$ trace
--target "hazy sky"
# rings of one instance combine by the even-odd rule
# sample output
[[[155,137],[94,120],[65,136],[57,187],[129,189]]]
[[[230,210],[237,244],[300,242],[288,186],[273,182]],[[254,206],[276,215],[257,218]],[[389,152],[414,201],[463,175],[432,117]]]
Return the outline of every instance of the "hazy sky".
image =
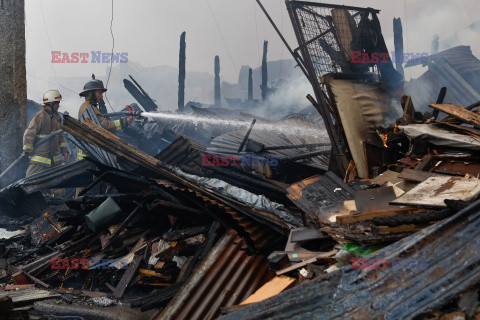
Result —
[[[263,40],[269,40],[269,60],[274,60],[290,58],[289,54],[254,0],[139,0],[135,1],[113,0],[113,30],[116,53],[128,52],[128,59],[139,63],[144,66],[168,65],[178,67],[179,36],[183,31],[187,31],[187,68],[191,71],[206,71],[212,73],[214,56],[220,54],[222,80],[236,83],[241,65],[249,65],[255,67],[260,64]],[[45,81],[55,76],[87,76],[94,72],[103,80],[110,64],[104,63],[88,63],[65,64],[61,63],[51,63],[51,50],[70,53],[98,51],[111,52],[112,42],[110,26],[112,0],[26,0],[27,77],[30,94],[34,88],[43,91],[53,86]],[[435,33],[440,34],[441,39],[449,37],[457,30],[464,28],[475,21],[475,13],[480,12],[480,0],[351,0],[333,1],[329,3],[373,7],[382,11],[379,16],[389,49],[393,51],[392,21],[394,17],[402,17],[404,29],[405,52],[429,52],[431,40]],[[292,46],[296,45],[290,20],[283,0],[261,0]],[[478,37],[474,37],[472,45],[476,50],[480,49]],[[82,88],[68,88],[76,92]],[[121,85],[119,82],[108,85]]]

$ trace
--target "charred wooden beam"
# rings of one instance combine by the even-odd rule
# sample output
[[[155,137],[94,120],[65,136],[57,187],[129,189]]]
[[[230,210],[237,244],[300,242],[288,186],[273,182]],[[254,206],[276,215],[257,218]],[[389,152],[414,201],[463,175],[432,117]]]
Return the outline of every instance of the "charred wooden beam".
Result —
[[[185,40],[186,32],[182,32],[180,39],[179,62],[179,69],[178,92],[178,110],[183,113],[184,108],[185,88],[186,66],[186,42]]]
[[[221,99],[220,78],[220,59],[218,55],[216,55],[214,61],[214,103],[215,107],[220,107],[221,105]]]

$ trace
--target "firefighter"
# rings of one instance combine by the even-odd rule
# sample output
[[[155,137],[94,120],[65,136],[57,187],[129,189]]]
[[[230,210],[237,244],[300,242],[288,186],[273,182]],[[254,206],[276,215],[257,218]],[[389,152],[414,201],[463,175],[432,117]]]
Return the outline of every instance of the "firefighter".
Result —
[[[103,93],[107,91],[107,90],[104,86],[102,81],[95,79],[94,75],[92,75],[92,79],[84,85],[83,91],[79,95],[85,98],[85,102],[81,105],[79,110],[78,117],[79,119],[90,105],[93,109],[102,127],[107,130],[112,132],[116,132],[122,130],[132,123],[133,119],[132,117],[126,118],[125,117],[114,121],[110,121],[105,118],[102,114],[98,106],[103,100]],[[81,149],[77,148],[77,160],[80,160],[86,157],[86,155]]]
[[[56,135],[51,140],[34,148],[35,143],[49,134],[60,129],[61,125],[61,118],[57,112],[59,108],[62,97],[58,90],[47,90],[43,96],[43,103],[41,111],[34,115],[30,123],[23,136],[23,156],[30,156],[30,164],[26,172],[26,177],[30,176],[45,170],[53,166],[60,165],[62,161],[62,154],[65,161],[69,161],[69,152],[63,134]]]

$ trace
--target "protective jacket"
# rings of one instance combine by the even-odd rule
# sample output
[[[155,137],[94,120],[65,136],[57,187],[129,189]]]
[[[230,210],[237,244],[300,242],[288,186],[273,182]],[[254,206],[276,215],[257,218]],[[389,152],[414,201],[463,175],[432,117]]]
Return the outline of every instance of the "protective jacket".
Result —
[[[115,132],[123,130],[127,125],[126,118],[122,118],[117,120],[111,121],[106,119],[101,112],[99,108],[88,101],[85,101],[80,107],[78,115],[79,120],[83,114],[90,105],[93,109],[102,127],[107,130],[111,132]],[[79,148],[77,148],[77,160],[80,160],[86,157],[86,154]]]
[[[33,163],[49,167],[52,165],[60,164],[62,160],[61,154],[65,154],[68,150],[63,134],[56,135],[47,142],[42,144],[37,147],[34,147],[35,143],[49,134],[60,129],[61,127],[61,119],[57,112],[50,113],[46,109],[42,108],[43,109],[33,116],[28,127],[25,132],[23,138],[23,151],[32,156],[30,160]]]

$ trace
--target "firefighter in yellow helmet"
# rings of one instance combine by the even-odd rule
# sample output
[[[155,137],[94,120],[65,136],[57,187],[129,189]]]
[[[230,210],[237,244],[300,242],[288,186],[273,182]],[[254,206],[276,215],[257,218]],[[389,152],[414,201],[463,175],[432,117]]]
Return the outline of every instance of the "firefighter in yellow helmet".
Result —
[[[102,127],[107,130],[112,132],[116,132],[122,130],[132,123],[133,119],[132,117],[126,118],[122,118],[118,120],[112,121],[107,120],[102,114],[97,104],[103,101],[103,93],[107,91],[103,84],[102,80],[95,79],[93,75],[91,80],[86,83],[83,90],[79,95],[85,98],[85,102],[80,106],[78,116],[78,120],[91,105]],[[86,155],[81,149],[77,148],[77,160],[80,160],[86,157]]]
[[[45,137],[49,134],[60,129],[61,125],[61,118],[57,112],[59,108],[62,97],[58,90],[49,90],[44,93],[42,109],[36,114],[32,118],[23,136],[23,156],[30,156],[30,164],[26,172],[27,177],[36,174],[53,166],[60,165],[62,161],[62,154],[66,162],[69,160],[69,152],[63,134],[56,135],[51,140],[34,148],[35,143]]]

